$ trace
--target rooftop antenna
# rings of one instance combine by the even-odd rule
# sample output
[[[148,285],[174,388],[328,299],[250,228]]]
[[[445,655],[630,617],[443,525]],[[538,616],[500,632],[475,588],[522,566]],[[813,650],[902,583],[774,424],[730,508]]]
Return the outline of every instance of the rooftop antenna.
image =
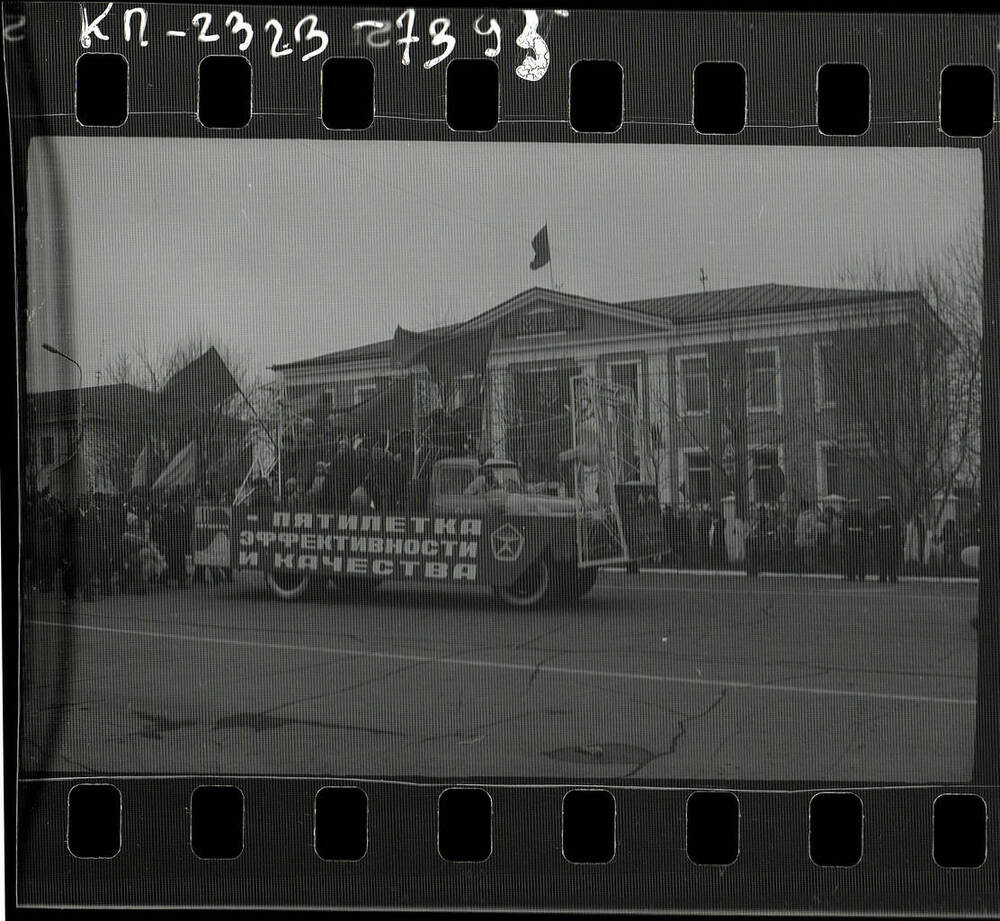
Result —
[[[706,283],[708,278],[702,266],[700,269],[700,279],[703,290],[703,294],[706,290]]]
[[[98,366],[95,372],[96,384],[99,386],[101,382],[101,375],[102,371],[105,342],[106,337],[102,335],[99,354]]]

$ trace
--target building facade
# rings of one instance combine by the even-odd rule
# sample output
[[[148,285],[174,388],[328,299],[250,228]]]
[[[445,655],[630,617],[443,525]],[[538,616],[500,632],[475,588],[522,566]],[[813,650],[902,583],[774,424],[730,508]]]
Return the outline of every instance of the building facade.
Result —
[[[113,493],[127,489],[131,466],[141,448],[154,397],[151,392],[129,384],[114,384],[30,393],[26,396],[22,444],[23,465],[28,485],[40,491],[69,485],[53,481],[56,471],[60,470],[78,480],[85,479],[79,485],[86,489]],[[74,458],[78,461],[70,473],[67,464]]]
[[[945,463],[930,450],[921,470],[916,443],[938,424],[921,396],[907,404],[913,370],[904,361],[917,343],[947,343],[948,333],[919,293],[824,289],[771,284],[614,304],[542,288],[530,289],[458,326],[462,331],[492,324],[494,332],[485,375],[469,379],[457,402],[481,402],[481,449],[519,461],[530,480],[560,480],[554,456],[570,444],[569,381],[573,375],[595,376],[631,389],[635,400],[636,455],[646,457],[647,476],[655,480],[664,505],[719,505],[725,496],[744,493],[747,502],[794,503],[835,494],[871,501],[880,492],[905,493],[912,478],[933,479]],[[393,366],[391,340],[275,366],[290,400],[319,393],[318,412],[350,409],[412,372]],[[915,372],[937,386],[925,367],[933,362],[927,356]],[[414,391],[426,393],[427,382],[417,377]]]

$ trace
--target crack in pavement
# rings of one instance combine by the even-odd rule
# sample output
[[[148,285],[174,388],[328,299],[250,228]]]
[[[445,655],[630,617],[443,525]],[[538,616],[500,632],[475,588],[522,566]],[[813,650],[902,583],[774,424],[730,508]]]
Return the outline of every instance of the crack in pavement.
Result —
[[[838,757],[832,762],[827,767],[819,776],[821,780],[825,780],[831,777],[833,770],[851,754],[857,750],[856,747],[864,730],[856,727],[853,731],[848,742]]]
[[[562,623],[551,629],[536,635],[520,643],[498,648],[523,649],[531,646],[544,638],[563,631],[567,628],[568,623]]]
[[[98,770],[82,762],[70,758],[63,753],[55,752],[53,756],[75,766],[83,769],[89,774],[94,775],[98,775]],[[27,737],[23,737],[22,742],[32,746],[37,750],[43,762],[48,761],[50,756],[46,751],[44,746],[32,739]],[[30,771],[22,764],[22,777]]]
[[[520,650],[534,648],[533,645],[546,637],[556,634],[565,630],[570,625],[565,623],[519,642],[498,644],[494,643],[488,643],[469,646],[456,646],[449,650],[451,654],[463,654],[471,652],[500,651]],[[559,648],[558,653],[573,651]]]
[[[824,770],[819,776],[822,780],[837,780],[832,775],[833,770],[839,765],[850,755],[858,752],[864,747],[865,741],[876,733],[878,723],[884,720],[890,713],[892,708],[885,705],[875,706],[874,712],[867,718],[868,722],[866,726],[866,718],[860,717],[854,726],[850,739],[842,751]]]
[[[652,763],[662,757],[675,754],[680,741],[687,733],[687,723],[700,719],[706,716],[719,706],[725,699],[728,689],[724,688],[711,705],[701,712],[696,714],[685,714],[678,722],[678,731],[672,738],[667,750],[654,754],[648,759],[622,776],[628,779],[647,767]]]
[[[347,686],[324,691],[323,693],[298,698],[278,704],[273,707],[261,712],[263,713],[271,713],[296,704],[343,694],[350,691],[389,679],[396,675],[412,670],[441,662],[451,656],[451,651],[425,661],[411,662],[382,674],[371,677]]]
[[[496,726],[515,721],[539,712],[535,707],[517,714],[484,723],[475,724],[468,730],[468,734],[478,733]],[[416,740],[413,744],[423,744],[428,742],[457,737],[460,732],[450,731],[429,736]],[[470,744],[472,743],[459,740],[460,744]],[[473,741],[481,741],[480,738]]]
[[[563,651],[558,651],[546,656],[545,656],[538,662],[529,679],[526,690],[531,688],[536,678],[542,669],[551,662],[565,654]]]
[[[338,731],[346,731],[378,736],[406,737],[405,733],[346,723],[335,723],[291,717],[285,718],[269,718],[266,710],[256,713],[239,713],[218,719],[212,728],[216,731],[230,729],[241,730],[252,729],[258,734],[267,730],[283,728],[290,725],[308,726]]]
[[[305,696],[280,703],[262,712],[271,713],[293,705],[338,695],[385,680],[394,676],[433,663],[429,661],[409,663],[379,675],[359,681],[344,687],[329,689],[319,694]]]

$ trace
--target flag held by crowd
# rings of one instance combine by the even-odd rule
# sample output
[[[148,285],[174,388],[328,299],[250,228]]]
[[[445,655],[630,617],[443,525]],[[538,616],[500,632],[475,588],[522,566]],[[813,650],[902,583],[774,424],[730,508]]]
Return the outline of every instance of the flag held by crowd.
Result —
[[[485,371],[487,360],[492,345],[495,323],[484,327],[464,331],[460,329],[443,333],[439,331],[415,332],[397,326],[392,345],[392,360],[397,366],[407,368],[424,364],[434,381],[449,380],[462,373],[481,374]]]
[[[172,414],[186,415],[198,412],[210,412],[239,391],[239,387],[225,362],[214,347],[210,347],[206,352],[177,372],[165,383],[159,394],[159,401],[162,408]]]
[[[172,458],[153,484],[152,490],[167,490],[181,486],[191,486],[196,484],[198,468],[198,444],[197,440],[192,440]]]
[[[153,460],[151,446],[148,441],[144,446],[137,458],[133,467],[130,483],[131,488],[142,488],[147,487],[151,484],[152,476],[152,464]]]

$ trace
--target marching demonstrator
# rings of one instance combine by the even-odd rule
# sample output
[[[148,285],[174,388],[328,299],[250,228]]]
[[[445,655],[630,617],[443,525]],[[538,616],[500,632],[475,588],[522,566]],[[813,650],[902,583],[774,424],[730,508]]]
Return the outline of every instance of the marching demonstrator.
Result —
[[[880,582],[896,583],[898,579],[900,549],[902,544],[902,525],[900,517],[890,496],[879,496],[873,518],[872,534],[879,574]]]
[[[843,520],[842,538],[846,579],[850,581],[857,577],[863,583],[866,579],[866,564],[867,552],[866,525],[865,516],[859,499],[850,499]]]

